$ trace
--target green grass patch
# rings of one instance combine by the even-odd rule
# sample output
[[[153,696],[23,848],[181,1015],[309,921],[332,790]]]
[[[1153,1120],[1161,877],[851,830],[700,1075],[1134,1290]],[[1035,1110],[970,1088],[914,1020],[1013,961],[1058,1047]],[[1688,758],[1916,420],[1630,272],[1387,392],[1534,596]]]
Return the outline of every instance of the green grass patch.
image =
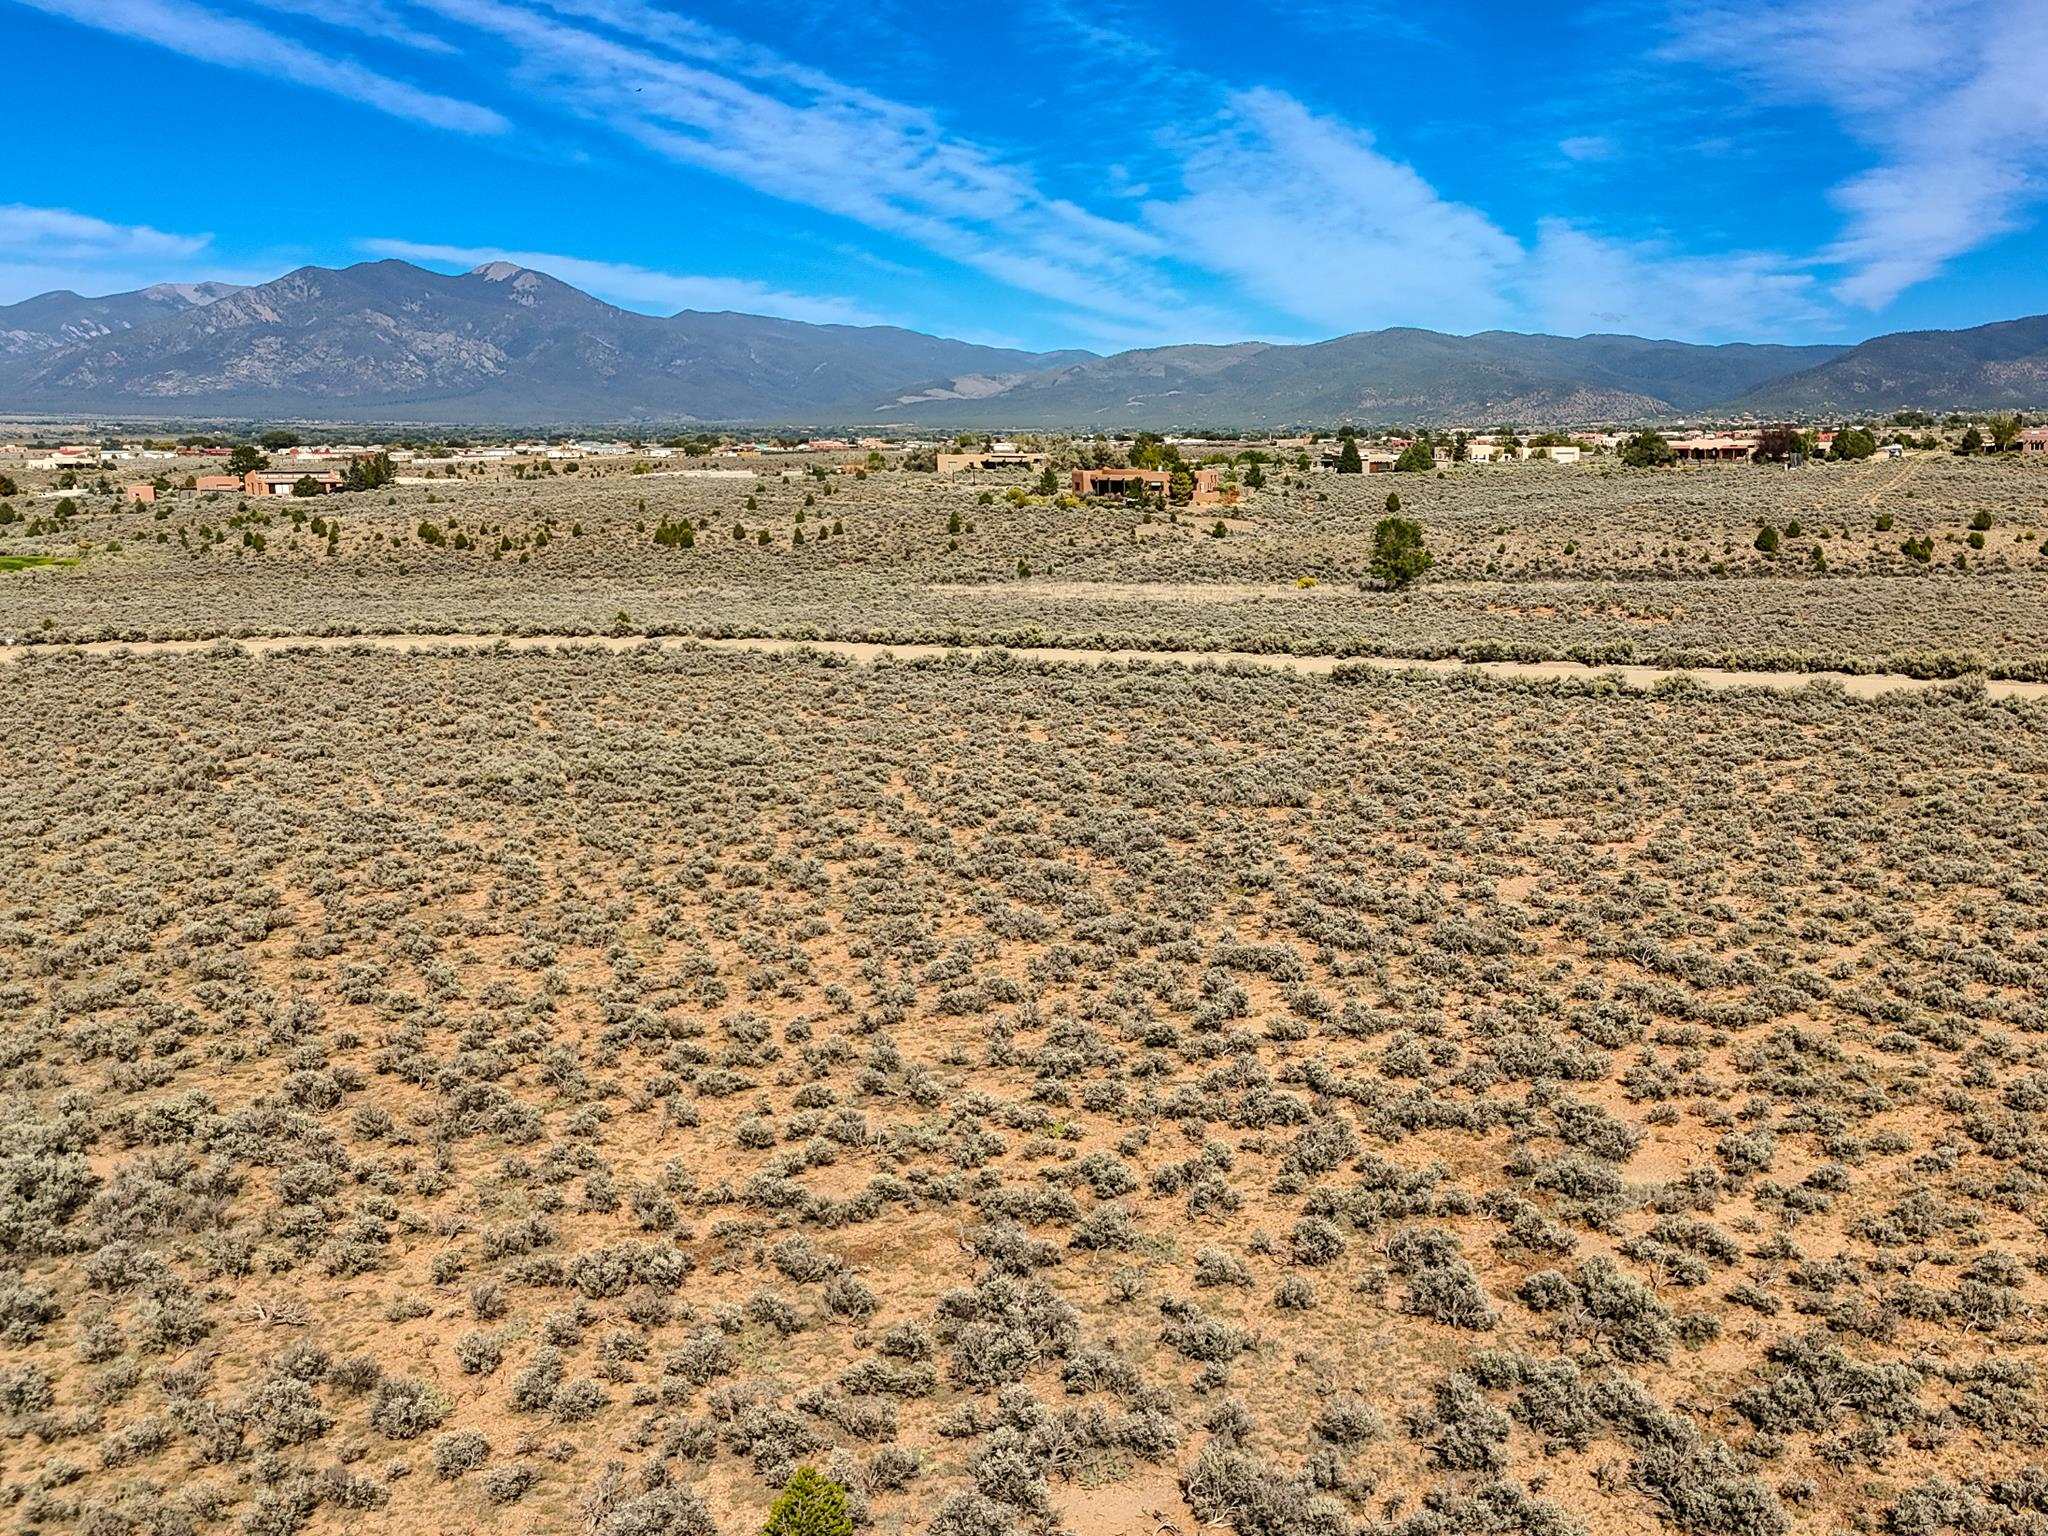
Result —
[[[79,562],[76,557],[63,557],[47,555],[0,555],[0,572],[10,572],[39,567],[50,566],[62,567],[75,565]]]

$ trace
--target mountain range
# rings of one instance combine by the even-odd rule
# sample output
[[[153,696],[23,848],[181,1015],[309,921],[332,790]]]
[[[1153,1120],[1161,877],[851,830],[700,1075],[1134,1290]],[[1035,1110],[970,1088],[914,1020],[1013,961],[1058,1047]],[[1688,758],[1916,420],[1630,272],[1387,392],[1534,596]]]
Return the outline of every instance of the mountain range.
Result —
[[[892,327],[824,325],[729,312],[654,316],[614,307],[541,272],[499,261],[454,276],[387,259],[338,269],[305,266],[263,285],[165,284],[93,299],[56,291],[0,308],[0,411],[177,419],[268,419],[535,426],[560,423],[881,424],[1016,428],[1510,421],[1539,424],[1741,414],[1769,417],[2048,404],[2048,315],[1951,332],[1901,332],[1850,346],[1702,345],[1615,335],[1568,338],[1495,331],[1464,337],[1408,328],[1363,332],[1303,346],[1254,342],[1145,348],[1103,356],[1084,351],[1032,352],[971,344]]]

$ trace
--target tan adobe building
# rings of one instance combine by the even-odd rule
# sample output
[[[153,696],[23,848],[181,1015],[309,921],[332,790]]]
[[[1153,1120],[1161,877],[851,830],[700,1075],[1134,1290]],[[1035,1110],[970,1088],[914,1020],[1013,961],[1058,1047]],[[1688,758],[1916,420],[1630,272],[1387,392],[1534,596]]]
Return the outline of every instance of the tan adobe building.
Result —
[[[993,470],[1009,468],[1023,468],[1034,471],[1043,469],[1048,462],[1047,454],[1011,450],[968,453],[941,453],[936,455],[936,470],[943,475],[975,470]]]
[[[1751,457],[1755,444],[1751,441],[1729,436],[1695,436],[1671,439],[1668,445],[1678,460],[1688,462],[1728,461],[1745,460]]]
[[[242,489],[248,496],[292,496],[297,482],[310,479],[317,486],[319,495],[339,490],[342,483],[341,475],[331,470],[315,474],[304,471],[272,471],[250,471],[242,480]]]
[[[1237,485],[1223,486],[1221,469],[1215,466],[1194,470],[1191,503],[1195,507],[1234,506],[1240,497],[1240,489]]]
[[[1077,469],[1072,472],[1072,489],[1075,495],[1130,495],[1134,493],[1153,494],[1163,499],[1169,494],[1171,479],[1169,471],[1128,468]]]

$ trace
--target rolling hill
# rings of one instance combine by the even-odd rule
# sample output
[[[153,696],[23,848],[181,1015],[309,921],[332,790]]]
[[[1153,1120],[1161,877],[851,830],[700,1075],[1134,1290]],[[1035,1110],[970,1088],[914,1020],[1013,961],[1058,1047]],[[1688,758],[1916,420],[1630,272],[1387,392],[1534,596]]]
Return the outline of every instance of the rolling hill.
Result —
[[[1884,413],[1904,408],[2037,407],[2048,403],[2048,314],[1955,331],[1903,332],[1877,337],[1817,365],[1762,384],[1742,394],[1738,403],[1758,414],[1812,416],[1840,413]]]

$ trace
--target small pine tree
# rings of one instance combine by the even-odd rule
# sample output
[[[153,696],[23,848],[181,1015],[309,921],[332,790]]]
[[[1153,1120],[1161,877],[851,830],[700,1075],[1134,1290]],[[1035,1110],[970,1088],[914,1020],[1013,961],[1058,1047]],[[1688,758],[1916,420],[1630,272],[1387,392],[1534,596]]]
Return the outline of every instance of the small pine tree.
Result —
[[[1392,590],[1404,587],[1422,575],[1434,562],[1425,546],[1421,526],[1411,520],[1389,516],[1376,525],[1370,562],[1371,573]]]
[[[1337,473],[1357,474],[1363,472],[1363,466],[1355,438],[1346,436],[1343,440],[1337,465]]]
[[[1780,545],[1780,534],[1774,526],[1766,525],[1757,534],[1754,547],[1760,552],[1767,554],[1776,554]]]
[[[1389,492],[1385,501],[1385,512],[1390,516],[1399,514],[1402,504],[1398,492]]]
[[[1621,463],[1631,468],[1648,468],[1669,464],[1675,460],[1676,455],[1662,435],[1652,430],[1644,430],[1635,434],[1622,445],[1617,455]]]
[[[761,1536],[852,1536],[853,1524],[848,1510],[846,1489],[807,1466],[800,1466],[791,1476],[771,1508]]]

